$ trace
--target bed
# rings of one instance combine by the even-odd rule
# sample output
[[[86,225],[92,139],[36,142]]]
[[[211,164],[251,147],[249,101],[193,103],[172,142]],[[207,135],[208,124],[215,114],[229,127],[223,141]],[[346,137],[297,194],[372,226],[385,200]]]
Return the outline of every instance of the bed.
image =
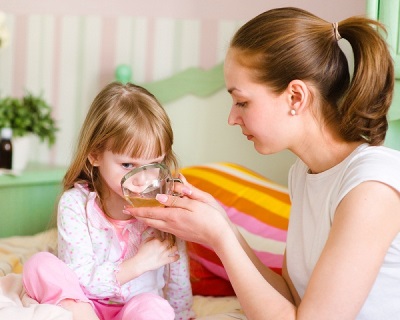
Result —
[[[282,263],[290,204],[286,188],[238,164],[224,162],[185,167],[180,170],[190,183],[213,194],[226,210],[231,219],[239,228],[253,249],[263,262],[277,272],[281,272]],[[6,237],[0,239],[0,319],[38,319],[70,319],[70,314],[60,307],[48,305],[39,305],[25,294],[22,286],[21,277],[24,262],[33,254],[40,251],[48,251],[56,254],[56,231],[53,227],[31,235]],[[213,251],[206,247],[192,243],[188,243],[191,272],[191,280],[194,297],[194,303],[193,307],[198,319],[246,319],[220,261]],[[47,218],[51,215],[49,211]]]

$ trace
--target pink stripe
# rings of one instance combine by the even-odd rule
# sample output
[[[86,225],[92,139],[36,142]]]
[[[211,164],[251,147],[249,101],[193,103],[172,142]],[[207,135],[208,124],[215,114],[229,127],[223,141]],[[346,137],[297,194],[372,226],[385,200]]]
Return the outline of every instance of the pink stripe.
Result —
[[[275,254],[267,252],[262,252],[253,250],[256,255],[263,263],[265,265],[271,268],[282,268],[283,262],[283,254]]]
[[[268,252],[264,252],[253,250],[256,255],[261,261],[263,264],[271,268],[282,268],[283,262],[283,254],[275,254]],[[213,263],[200,256],[196,255],[196,253],[194,252],[190,252],[189,254],[191,258],[199,262],[203,265],[206,266],[207,263],[207,269],[208,269],[214,273],[221,276],[218,270],[222,268],[218,265]]]
[[[100,56],[100,70],[101,68],[99,83],[101,88],[103,87],[115,78],[114,74],[116,62],[116,36],[117,32],[116,19],[115,17],[104,17],[102,20],[102,34]]]
[[[147,39],[147,50],[146,61],[143,62],[146,66],[144,78],[144,82],[151,82],[154,78],[153,73],[154,69],[155,51],[154,53],[155,47],[154,43],[156,39],[154,38],[156,37],[155,30],[155,19],[153,18],[148,18],[147,21],[148,26]],[[133,79],[135,79],[134,77],[133,75]]]
[[[201,28],[200,51],[200,67],[204,69],[208,69],[214,66],[218,63],[217,58],[217,39],[218,33],[215,31],[218,30],[218,25],[216,20],[203,20],[201,23]],[[210,48],[214,48],[214,50],[210,50]]]
[[[13,62],[13,75],[14,73],[13,83],[12,94],[17,97],[21,97],[24,93],[26,80],[27,58],[28,51],[27,53],[28,17],[26,16],[16,16],[15,27],[15,31],[14,52],[17,53]]]
[[[220,203],[223,206],[232,222],[233,222],[237,225],[242,227],[248,231],[256,235],[266,238],[272,239],[277,241],[286,242],[287,230],[283,230],[264,223],[253,217],[249,215],[239,211],[233,207],[229,207]]]
[[[58,120],[60,116],[59,101],[60,81],[62,81],[62,77],[60,75],[61,48],[61,17],[55,15],[54,22],[54,38],[53,36],[54,49],[53,72],[52,79],[56,79],[56,81],[53,81],[53,84],[52,91],[53,89],[51,105],[53,106],[52,110],[52,114],[55,119]],[[53,147],[55,148],[51,148],[50,155],[50,164],[55,164],[57,157],[57,148]]]

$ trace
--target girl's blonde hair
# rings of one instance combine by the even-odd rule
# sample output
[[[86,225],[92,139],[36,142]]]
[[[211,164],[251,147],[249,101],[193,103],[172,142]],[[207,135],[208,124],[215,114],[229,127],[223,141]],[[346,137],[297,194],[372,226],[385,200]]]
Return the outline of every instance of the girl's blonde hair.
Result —
[[[100,203],[104,202],[109,192],[102,180],[97,167],[93,166],[89,160],[89,154],[99,154],[107,150],[117,154],[129,154],[134,158],[157,158],[165,154],[164,163],[173,171],[178,169],[177,159],[172,149],[173,141],[173,133],[169,117],[154,95],[142,87],[130,83],[124,84],[117,82],[112,82],[104,87],[94,100],[89,109],[81,129],[79,138],[75,153],[63,180],[63,192],[72,188],[75,183],[84,183],[88,185],[89,190],[97,193]]]
[[[335,24],[326,21],[302,9],[288,7],[270,10],[255,17],[240,28],[231,40],[230,48],[239,52],[239,63],[253,71],[254,81],[268,85],[278,94],[283,92],[292,80],[297,79],[307,81],[317,88],[320,111],[326,124],[346,141],[366,141],[372,145],[378,145],[383,142],[388,127],[387,115],[392,99],[394,84],[394,71],[393,62],[387,45],[380,32],[385,32],[384,26],[377,21],[361,17],[352,17]],[[350,78],[347,59],[338,44],[339,37],[346,39],[351,45],[354,55],[354,74],[351,81]]]

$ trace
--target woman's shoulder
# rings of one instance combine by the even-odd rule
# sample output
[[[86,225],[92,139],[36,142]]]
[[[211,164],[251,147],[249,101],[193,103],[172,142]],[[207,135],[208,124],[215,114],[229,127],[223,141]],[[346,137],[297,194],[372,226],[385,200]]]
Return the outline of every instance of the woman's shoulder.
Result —
[[[387,147],[381,146],[365,146],[356,151],[349,161],[349,167],[375,167],[379,171],[392,170],[394,174],[400,174],[400,151],[392,149]]]
[[[382,146],[365,146],[359,149],[351,158],[346,169],[346,174],[347,178],[351,177],[353,179],[360,179],[365,181],[369,180],[373,180],[386,183],[400,191],[400,151]]]

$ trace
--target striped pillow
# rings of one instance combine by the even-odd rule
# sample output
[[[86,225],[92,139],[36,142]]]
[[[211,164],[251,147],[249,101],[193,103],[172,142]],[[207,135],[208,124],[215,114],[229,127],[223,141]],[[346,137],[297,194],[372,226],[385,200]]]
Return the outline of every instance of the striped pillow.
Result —
[[[223,162],[183,168],[181,172],[192,185],[213,195],[225,209],[232,222],[237,225],[240,231],[255,253],[263,263],[275,271],[281,274],[290,208],[290,202],[287,188],[280,185],[242,166],[236,164]],[[201,265],[211,273],[223,279],[228,280],[227,275],[219,258],[210,248],[196,243],[188,243],[188,251],[192,264]],[[193,279],[199,281],[198,276],[192,274]]]

